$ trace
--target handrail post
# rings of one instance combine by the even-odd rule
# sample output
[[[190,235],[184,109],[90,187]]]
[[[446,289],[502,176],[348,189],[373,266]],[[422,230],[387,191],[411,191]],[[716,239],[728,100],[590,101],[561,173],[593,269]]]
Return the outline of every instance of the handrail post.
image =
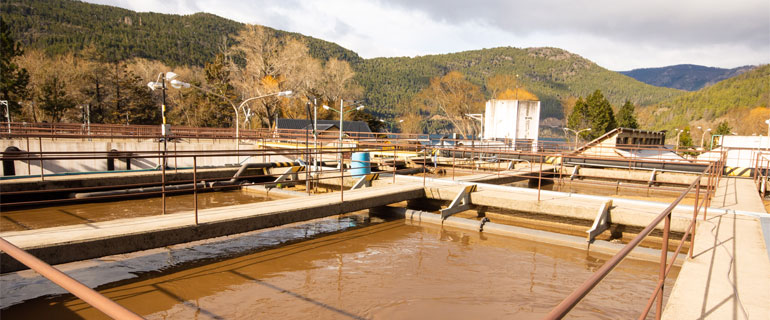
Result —
[[[659,273],[660,291],[657,298],[656,311],[656,318],[657,320],[661,319],[663,308],[663,300],[665,283],[666,273],[667,260],[669,240],[670,227],[671,215],[671,211],[665,216],[663,235],[661,253],[660,269]]]
[[[695,199],[693,211],[693,219],[691,232],[690,237],[690,246],[688,252],[689,258],[693,258],[695,235],[696,226],[697,214],[700,208],[700,190],[701,182],[699,177],[697,182]],[[684,241],[684,239],[681,240]]]
[[[193,173],[194,195],[194,203],[195,221],[195,225],[198,225],[199,222],[198,217],[198,196],[197,175],[197,157],[193,155]]]

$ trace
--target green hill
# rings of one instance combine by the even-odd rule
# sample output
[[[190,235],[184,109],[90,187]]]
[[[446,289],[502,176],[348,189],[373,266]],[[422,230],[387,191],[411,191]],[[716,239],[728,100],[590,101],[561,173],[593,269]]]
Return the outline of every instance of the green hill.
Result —
[[[529,48],[523,49],[506,47],[416,57],[384,58],[366,59],[356,65],[358,82],[365,88],[366,99],[369,104],[380,107],[377,111],[386,114],[391,113],[395,106],[406,103],[420,90],[428,85],[430,78],[442,75],[451,70],[460,71],[472,82],[483,87],[486,79],[496,74],[518,74],[520,82],[528,90],[536,94],[541,100],[542,107],[541,118],[552,117],[563,118],[561,100],[573,96],[586,96],[595,90],[600,89],[613,105],[620,106],[627,98],[638,105],[650,105],[680,95],[684,91],[647,85],[628,77],[601,67],[590,61],[570,52],[556,48]]]
[[[770,109],[765,110],[763,115],[763,108],[767,109],[770,98],[770,65],[763,65],[735,77],[717,83],[711,86],[667,100],[653,106],[645,108],[640,112],[642,121],[647,123],[647,126],[656,129],[665,129],[670,130],[688,125],[692,126],[694,122],[712,125],[720,120],[728,120],[734,128],[740,129],[746,126],[749,122],[762,121],[768,118]],[[758,115],[762,119],[755,119]],[[751,113],[755,108],[757,112]]]
[[[357,73],[356,80],[364,89],[364,98],[371,112],[381,116],[393,115],[396,106],[408,103],[414,95],[429,84],[430,79],[453,70],[461,72],[472,82],[483,87],[487,78],[497,74],[518,75],[522,86],[540,97],[543,106],[541,118],[551,117],[562,118],[562,101],[571,97],[586,96],[598,88],[617,107],[627,99],[641,106],[653,104],[681,95],[683,91],[644,84],[624,75],[605,69],[586,59],[558,48],[531,48],[523,49],[507,47],[416,57],[361,59],[356,53],[330,42],[292,33],[272,29],[276,36],[292,35],[305,40],[313,56],[323,60],[333,57],[349,61]],[[78,51],[92,45],[108,61],[137,57],[159,60],[168,65],[187,65],[202,66],[228,45],[232,45],[232,39],[225,43],[229,35],[236,34],[243,24],[210,14],[200,13],[184,16],[153,13],[141,13],[115,7],[64,0],[10,0],[0,3],[0,14],[12,27],[13,35],[27,47],[41,49],[51,55]]]
[[[169,65],[190,65],[203,66],[205,62],[211,61],[225,44],[226,39],[242,28],[243,24],[207,13],[198,13],[187,16],[140,12],[136,12],[116,7],[64,0],[8,0],[0,2],[0,14],[11,27],[15,37],[27,47],[40,49],[51,55],[69,52],[76,52],[90,45],[94,45],[103,55],[105,60],[119,60],[135,57],[139,57],[162,61]],[[278,36],[292,35],[305,40],[313,56],[325,60],[332,57],[353,62],[361,59],[356,53],[333,43],[294,33],[271,29]],[[232,39],[228,39],[227,45],[233,44]]]

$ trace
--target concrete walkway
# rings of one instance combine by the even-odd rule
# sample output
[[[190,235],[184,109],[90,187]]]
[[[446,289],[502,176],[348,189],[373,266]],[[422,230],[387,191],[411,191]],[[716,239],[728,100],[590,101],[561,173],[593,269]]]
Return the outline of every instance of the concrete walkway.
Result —
[[[727,213],[710,213],[705,221],[699,215],[694,248],[694,258],[685,260],[664,309],[663,318],[680,320],[687,319],[770,319],[770,261],[758,216],[766,215],[762,202],[751,180],[732,178],[723,178],[716,191],[716,195],[712,202],[712,207],[729,209]],[[757,215],[737,214],[732,210],[757,212]]]
[[[198,211],[199,224],[195,225],[194,212],[190,211],[157,216],[123,219],[93,223],[50,228],[0,233],[1,237],[50,264],[57,264],[116,254],[136,251],[245,232],[269,227],[341,214],[423,197],[425,192],[422,184],[413,182],[374,188],[369,188],[344,192],[344,202],[340,202],[340,194],[336,193],[307,197],[237,205],[203,210]],[[4,273],[26,268],[4,253],[0,253],[0,270]]]

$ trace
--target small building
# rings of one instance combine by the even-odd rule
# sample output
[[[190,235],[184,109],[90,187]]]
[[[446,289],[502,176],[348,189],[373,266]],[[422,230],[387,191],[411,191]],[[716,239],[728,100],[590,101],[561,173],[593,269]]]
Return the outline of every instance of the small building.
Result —
[[[312,120],[302,119],[292,119],[278,118],[276,124],[276,130],[295,130],[302,132],[307,131],[312,134],[313,122]],[[351,137],[359,137],[370,138],[374,136],[371,131],[367,123],[363,121],[343,121],[343,135]],[[319,136],[326,137],[339,137],[339,120],[317,120],[317,127]]]
[[[494,99],[486,102],[486,105],[483,122],[483,138],[490,140],[502,140],[511,141],[514,145],[518,141],[533,145],[536,145],[538,138],[540,111],[540,101],[516,100],[498,100]]]
[[[673,150],[664,146],[666,131],[654,131],[626,128],[616,128],[589,142],[577,149],[575,153],[582,156],[597,157],[619,157],[646,160],[685,160],[680,156]]]

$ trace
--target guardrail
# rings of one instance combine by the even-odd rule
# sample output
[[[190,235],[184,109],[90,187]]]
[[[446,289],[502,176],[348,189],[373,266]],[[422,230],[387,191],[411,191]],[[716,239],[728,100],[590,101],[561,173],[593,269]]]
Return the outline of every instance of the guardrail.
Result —
[[[15,259],[53,282],[113,319],[144,319],[144,318],[109,299],[92,289],[21,249],[0,237],[0,251],[4,252]]]
[[[724,156],[717,162],[712,164],[692,182],[680,196],[665,209],[629,243],[603,265],[568,296],[549,312],[545,319],[560,319],[564,317],[634,249],[663,221],[664,222],[659,277],[658,282],[639,319],[645,319],[654,303],[656,308],[656,319],[660,319],[662,314],[664,283],[687,237],[690,236],[688,256],[692,258],[693,244],[695,240],[695,227],[698,212],[703,209],[705,221],[707,208],[710,202],[712,187],[717,185],[721,175],[721,168],[724,164]],[[674,251],[674,258],[667,262],[668,254],[671,216],[673,210],[694,187],[696,194],[693,209],[693,217],[679,245]],[[704,175],[708,176],[707,194],[701,198],[700,191],[700,184]]]

